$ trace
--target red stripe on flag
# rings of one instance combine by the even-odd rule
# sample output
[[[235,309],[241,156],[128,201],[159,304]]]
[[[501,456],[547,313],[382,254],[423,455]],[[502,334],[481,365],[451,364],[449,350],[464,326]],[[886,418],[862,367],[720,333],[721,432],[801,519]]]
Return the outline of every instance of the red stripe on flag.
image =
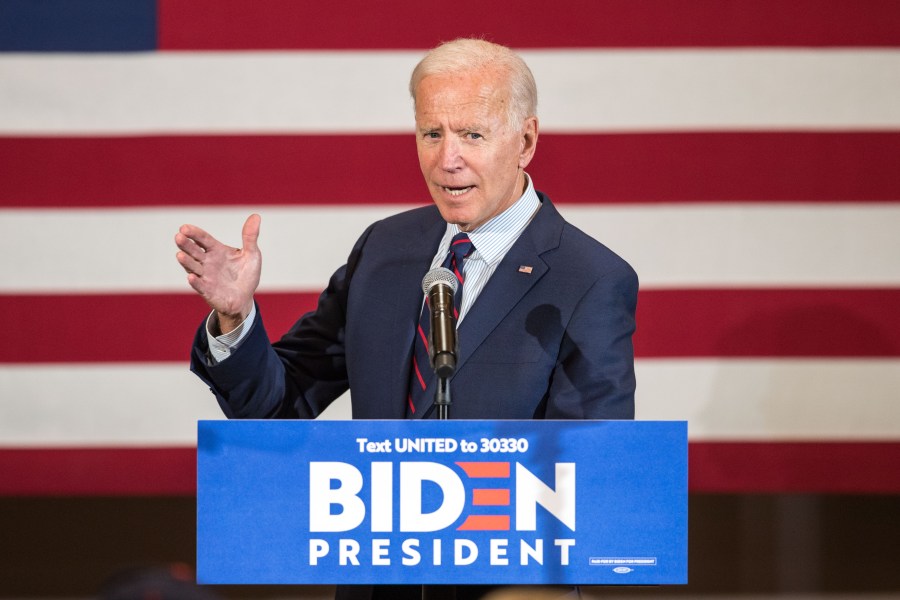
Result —
[[[540,148],[531,168],[538,186],[560,202],[724,202],[731,201],[778,202],[900,201],[900,173],[896,167],[896,156],[900,155],[900,132],[709,132],[584,135],[545,135],[540,137]]]
[[[892,0],[790,0],[697,0],[687,3],[664,0],[615,0],[531,2],[524,7],[520,2],[461,0],[435,18],[433,8],[416,0],[400,0],[378,4],[377,11],[366,0],[345,0],[334,4],[308,0],[268,0],[262,4],[249,0],[161,0],[159,6],[159,47],[164,50],[209,49],[413,49],[433,47],[437,42],[463,36],[479,36],[519,48],[562,47],[651,47],[762,46],[892,46],[900,44],[897,26],[897,4]]]
[[[634,339],[636,354],[641,357],[900,357],[900,288],[894,289],[716,289],[652,290],[640,292],[637,318],[638,326]]]
[[[0,138],[0,163],[6,166],[0,186],[0,206],[104,206],[269,204],[338,203],[424,203],[430,200],[419,171],[413,135],[355,136],[350,144],[345,136],[228,136]],[[372,172],[378,173],[384,186],[371,186]],[[379,195],[378,188],[391,191]]]
[[[718,493],[870,493],[897,494],[900,490],[900,442],[798,442],[794,443],[738,442],[701,442],[689,444],[689,488],[691,492]]]
[[[410,134],[354,136],[352,145],[342,135],[263,136],[63,137],[0,137],[0,164],[4,164],[4,176],[0,180],[0,207],[104,207],[178,205],[318,204],[429,203],[429,197],[418,168],[414,140]],[[542,134],[539,151],[529,169],[538,186],[558,202],[603,203],[770,201],[805,202],[900,201],[900,177],[895,158],[900,155],[900,132],[719,132],[715,133]],[[379,173],[383,185],[371,187],[371,173]]]
[[[193,336],[209,311],[202,299],[192,293],[181,294],[61,295],[0,295],[0,314],[6,315],[10,333],[7,344],[0,345],[0,363],[115,362],[188,361]],[[265,306],[261,311],[264,324],[277,340],[299,316],[315,308],[318,293],[267,293],[256,296]]]
[[[0,496],[109,495],[192,495],[196,493],[196,449],[192,448],[26,448],[18,449],[0,448]]]
[[[635,348],[637,357],[900,357],[900,288],[883,289],[726,289],[647,290],[639,293]],[[206,305],[195,294],[180,294],[68,295],[0,295],[0,314],[6,315],[5,343],[0,346],[0,363],[118,362],[187,361],[192,337],[207,313]],[[264,293],[257,296],[265,326],[271,338],[278,339],[304,313],[315,308],[318,293]]]
[[[900,442],[691,442],[689,446],[689,488],[692,493],[900,493]],[[196,489],[196,453],[194,448],[0,448],[0,496],[18,496],[171,495],[193,495]]]

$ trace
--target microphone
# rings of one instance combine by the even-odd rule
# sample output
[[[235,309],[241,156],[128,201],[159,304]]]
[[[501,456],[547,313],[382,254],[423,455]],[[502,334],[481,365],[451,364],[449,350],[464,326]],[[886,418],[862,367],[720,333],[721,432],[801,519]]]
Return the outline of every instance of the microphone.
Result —
[[[454,314],[454,295],[458,287],[458,281],[453,272],[443,267],[438,267],[429,271],[422,280],[422,290],[427,296],[430,309],[430,328],[428,349],[431,365],[438,377],[445,379],[455,372],[457,355],[456,318]]]

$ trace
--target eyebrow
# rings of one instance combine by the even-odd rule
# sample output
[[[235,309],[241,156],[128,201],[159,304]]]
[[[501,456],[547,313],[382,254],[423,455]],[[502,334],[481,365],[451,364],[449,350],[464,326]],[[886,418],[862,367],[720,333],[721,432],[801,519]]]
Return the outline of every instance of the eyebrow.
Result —
[[[488,126],[481,124],[468,124],[463,126],[452,129],[451,131],[457,133],[461,132],[484,131],[491,131]],[[417,131],[421,133],[443,130],[446,129],[441,125],[434,126],[428,126],[418,127]]]

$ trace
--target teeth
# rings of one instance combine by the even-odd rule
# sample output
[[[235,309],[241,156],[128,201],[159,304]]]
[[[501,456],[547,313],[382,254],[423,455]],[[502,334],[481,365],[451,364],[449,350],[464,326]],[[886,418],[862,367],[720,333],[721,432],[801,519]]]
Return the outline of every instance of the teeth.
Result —
[[[452,196],[459,196],[469,191],[474,186],[468,186],[468,187],[457,189],[445,187],[443,189]]]

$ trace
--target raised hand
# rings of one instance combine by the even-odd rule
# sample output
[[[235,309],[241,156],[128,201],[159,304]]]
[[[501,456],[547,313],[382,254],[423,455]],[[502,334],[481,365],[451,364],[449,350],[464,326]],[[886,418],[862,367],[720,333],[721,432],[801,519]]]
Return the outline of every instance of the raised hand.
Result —
[[[227,333],[237,327],[249,314],[253,305],[253,296],[259,284],[261,269],[261,253],[257,244],[261,219],[258,214],[251,214],[242,227],[242,248],[234,248],[223,244],[201,228],[188,224],[181,226],[174,240],[179,249],[175,258],[188,274],[187,279],[190,286],[201,295],[218,316],[221,333]]]

